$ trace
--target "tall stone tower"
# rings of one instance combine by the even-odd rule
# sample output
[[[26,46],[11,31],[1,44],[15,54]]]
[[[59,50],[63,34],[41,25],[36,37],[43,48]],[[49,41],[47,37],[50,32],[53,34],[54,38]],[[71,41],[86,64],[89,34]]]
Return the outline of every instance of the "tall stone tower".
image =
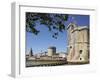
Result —
[[[29,54],[29,57],[32,57],[33,56],[33,52],[31,47]]]
[[[48,50],[48,56],[52,56],[52,55],[56,54],[56,47],[52,46],[53,47],[49,47]]]
[[[89,62],[89,28],[86,26],[78,26],[74,23],[70,23],[67,28],[68,38],[68,44],[67,48],[68,52],[67,61],[70,62],[77,62],[75,63],[80,62],[86,63]]]

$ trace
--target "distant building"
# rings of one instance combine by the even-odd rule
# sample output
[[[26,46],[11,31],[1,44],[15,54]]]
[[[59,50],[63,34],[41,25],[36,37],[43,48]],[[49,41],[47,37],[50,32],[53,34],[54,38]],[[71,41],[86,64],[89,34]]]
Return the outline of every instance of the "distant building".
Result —
[[[48,56],[52,56],[52,55],[56,54],[56,47],[52,46],[53,47],[49,47],[48,50]]]
[[[33,55],[32,47],[29,52],[26,56],[26,60],[65,60],[63,61],[67,60],[64,58],[66,58],[66,54],[65,53],[61,53],[60,51],[60,53],[56,53],[56,47],[53,46],[48,48],[48,52],[44,51],[46,52],[38,53]]]
[[[74,23],[70,23],[67,28],[68,34],[68,42],[67,51],[68,49],[67,61],[72,62],[88,62],[89,60],[89,28],[86,26],[78,26]]]
[[[63,52],[60,52],[59,55],[59,57],[66,58],[66,56],[67,54]]]
[[[29,57],[32,57],[33,56],[33,52],[31,47],[29,54]]]
[[[39,58],[40,58],[41,54],[37,54],[36,57]]]

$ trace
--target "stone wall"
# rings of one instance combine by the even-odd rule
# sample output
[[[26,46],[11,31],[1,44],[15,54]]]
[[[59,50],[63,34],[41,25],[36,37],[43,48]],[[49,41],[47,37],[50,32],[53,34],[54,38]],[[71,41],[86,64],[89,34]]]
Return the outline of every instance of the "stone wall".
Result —
[[[68,49],[68,53],[67,60],[70,62],[88,62],[89,60],[89,33],[88,35],[89,31],[89,30],[87,26],[82,26],[78,27],[75,25],[71,24],[67,27],[70,27],[66,30],[68,30],[68,45],[67,49],[68,47],[67,51]],[[73,27],[74,25],[74,28],[71,29],[71,27]]]

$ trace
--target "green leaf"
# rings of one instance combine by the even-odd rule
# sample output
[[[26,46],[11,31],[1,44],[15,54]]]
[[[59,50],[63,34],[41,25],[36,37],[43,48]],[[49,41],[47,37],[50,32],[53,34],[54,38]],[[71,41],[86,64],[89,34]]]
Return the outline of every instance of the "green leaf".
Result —
[[[65,24],[64,26],[63,22],[68,20],[68,14],[56,14],[50,13],[52,14],[46,13],[40,13],[26,12],[26,31],[29,32],[34,33],[32,34],[38,35],[39,32],[41,32],[36,29],[37,24],[37,20],[40,24],[41,26],[42,24],[46,26],[49,30],[50,32],[54,31],[55,34],[52,34],[52,37],[56,39],[57,39],[58,35],[59,34],[55,32],[63,32],[65,29]]]

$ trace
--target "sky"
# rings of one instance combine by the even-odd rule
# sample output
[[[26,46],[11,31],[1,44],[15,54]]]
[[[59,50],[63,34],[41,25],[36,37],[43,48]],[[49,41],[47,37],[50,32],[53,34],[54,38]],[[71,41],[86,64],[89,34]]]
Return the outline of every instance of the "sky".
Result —
[[[67,50],[67,31],[65,30],[62,34],[61,32],[57,39],[52,38],[52,34],[48,31],[48,28],[44,25],[39,25],[39,24],[35,27],[40,30],[40,33],[37,35],[31,34],[33,33],[26,32],[26,52],[30,50],[32,47],[33,53],[34,54],[40,53],[46,51],[47,51],[48,47],[53,46],[57,47],[56,48],[56,51],[59,52],[66,52]],[[82,26],[89,26],[89,15],[77,15],[69,14],[68,21],[66,23],[66,28],[67,26],[70,22],[75,22],[77,25]]]

